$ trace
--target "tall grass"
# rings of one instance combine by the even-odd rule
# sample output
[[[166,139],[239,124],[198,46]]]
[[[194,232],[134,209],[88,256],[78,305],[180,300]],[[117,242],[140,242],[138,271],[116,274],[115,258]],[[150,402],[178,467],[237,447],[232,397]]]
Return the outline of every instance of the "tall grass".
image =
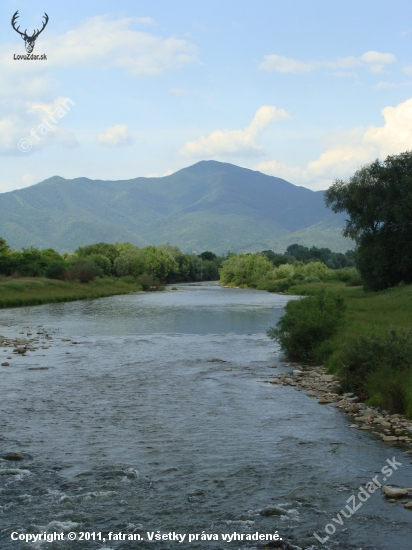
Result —
[[[133,291],[143,290],[141,286],[135,282],[112,278],[102,279],[98,278],[91,282],[86,283],[63,281],[37,277],[33,278],[24,277],[20,278],[10,278],[2,277],[0,280],[0,308],[6,308],[28,306],[96,298],[129,293]]]
[[[412,336],[410,332],[412,325],[412,285],[402,285],[378,292],[365,293],[362,288],[349,286],[343,282],[329,282],[318,284],[302,284],[289,289],[289,293],[304,295],[317,294],[322,287],[337,295],[343,296],[346,306],[344,321],[336,335],[329,339],[321,354],[316,359],[323,362],[329,371],[340,374],[346,390],[360,393],[372,403],[393,412],[402,412],[412,419]],[[348,368],[351,363],[353,367],[352,371]],[[408,361],[404,358],[410,356]]]

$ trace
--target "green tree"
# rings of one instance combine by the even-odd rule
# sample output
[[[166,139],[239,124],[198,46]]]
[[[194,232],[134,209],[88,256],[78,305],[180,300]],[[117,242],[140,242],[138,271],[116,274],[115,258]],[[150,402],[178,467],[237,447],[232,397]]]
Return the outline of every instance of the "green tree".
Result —
[[[9,246],[7,244],[5,239],[0,237],[0,255],[1,253],[5,253],[9,250]]]
[[[140,249],[131,245],[131,247],[125,247],[121,254],[116,259],[114,262],[114,268],[117,275],[121,277],[124,276],[132,276],[136,278],[146,272],[149,266],[147,258],[141,249]]]
[[[342,235],[354,239],[357,245],[356,256],[356,263],[364,283],[365,290],[378,291],[401,283],[412,284],[412,150],[397,155],[388,157],[382,162],[377,160],[359,169],[348,181],[336,180],[325,194],[325,204],[335,212],[346,212],[349,216]]]
[[[112,264],[119,255],[120,253],[116,245],[102,242],[93,244],[82,247],[78,247],[75,251],[76,254],[81,257],[86,257],[92,255],[101,255],[105,256],[109,259]]]

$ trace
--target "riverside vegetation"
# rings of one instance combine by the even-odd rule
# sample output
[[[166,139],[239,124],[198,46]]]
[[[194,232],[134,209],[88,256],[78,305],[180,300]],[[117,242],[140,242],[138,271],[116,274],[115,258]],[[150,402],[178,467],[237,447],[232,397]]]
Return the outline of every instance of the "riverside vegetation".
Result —
[[[359,272],[353,267],[334,270],[330,269],[322,262],[290,263],[275,267],[263,254],[233,255],[224,261],[220,273],[221,284],[234,287],[252,288],[303,296],[301,300],[290,301],[286,306],[285,313],[276,327],[268,330],[268,337],[278,340],[286,356],[290,359],[311,364],[323,364],[330,373],[336,373],[341,382],[343,392],[353,392],[370,405],[378,406],[392,413],[403,413],[412,419],[412,305],[412,286],[403,284],[376,292],[364,292]]]
[[[182,253],[178,248],[170,245],[150,246],[141,249],[129,243],[119,243],[115,244],[99,243],[77,248],[72,254],[60,254],[52,249],[41,250],[34,248],[18,251],[10,249],[5,240],[0,238],[0,307],[14,307],[101,297],[128,293],[132,291],[150,291],[163,289],[165,284],[179,282],[192,282],[204,280],[217,280],[219,267],[223,259],[210,252],[205,252],[199,255]]]
[[[288,257],[284,263],[273,253],[233,255],[224,261],[220,273],[221,283],[230,286],[250,287],[307,296],[301,300],[289,302],[284,315],[275,328],[268,329],[268,336],[277,340],[288,357],[313,364],[323,363],[330,373],[335,373],[341,382],[342,391],[353,392],[367,403],[392,413],[401,413],[412,419],[412,219],[410,215],[412,204],[412,152],[408,151],[397,156],[389,156],[384,162],[376,161],[359,169],[347,182],[337,180],[325,194],[326,204],[336,212],[346,212],[349,216],[342,234],[355,240],[356,248],[353,258],[357,267],[344,266],[340,269],[330,269],[324,261],[313,261],[314,255],[303,255],[300,262]]]

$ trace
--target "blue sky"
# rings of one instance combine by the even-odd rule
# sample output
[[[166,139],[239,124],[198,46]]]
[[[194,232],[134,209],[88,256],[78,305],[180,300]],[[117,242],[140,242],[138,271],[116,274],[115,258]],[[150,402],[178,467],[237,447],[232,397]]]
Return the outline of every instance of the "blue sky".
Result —
[[[203,159],[215,159],[258,170],[316,190],[327,188],[335,178],[348,178],[361,164],[412,148],[412,3],[405,1],[321,1],[233,0],[198,2],[183,0],[57,2],[51,1],[3,0],[0,7],[1,32],[0,51],[0,192],[28,186],[57,174],[66,178],[84,176],[95,179],[127,179],[139,176],[165,175]],[[39,28],[44,11],[49,15],[49,24],[37,40],[33,54],[47,54],[47,61],[14,60],[12,56],[25,54],[24,42],[9,24],[14,11],[19,10],[20,30]]]

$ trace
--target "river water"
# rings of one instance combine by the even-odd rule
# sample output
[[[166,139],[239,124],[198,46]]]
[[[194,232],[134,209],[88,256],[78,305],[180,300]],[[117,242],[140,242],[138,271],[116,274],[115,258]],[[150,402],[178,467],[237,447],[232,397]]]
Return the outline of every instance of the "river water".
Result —
[[[282,361],[275,343],[266,338],[265,330],[277,322],[289,297],[259,291],[221,288],[214,284],[176,285],[178,291],[112,297],[96,300],[0,311],[0,334],[14,336],[21,332],[41,333],[38,350],[23,357],[0,350],[2,357],[11,356],[9,367],[1,367],[0,432],[0,454],[14,451],[26,454],[24,461],[0,461],[0,549],[70,550],[103,548],[112,550],[146,548],[264,548],[265,542],[223,542],[221,534],[279,534],[287,548],[412,550],[412,514],[399,503],[390,504],[378,490],[341,526],[332,521],[354,493],[378,474],[388,459],[402,463],[390,478],[393,484],[412,487],[411,457],[398,447],[381,443],[365,432],[348,429],[349,420],[332,405],[322,406],[302,392],[265,383],[274,374],[291,370]],[[109,532],[147,536],[148,532],[219,535],[219,541],[165,542],[108,541]],[[106,541],[11,542],[10,533],[63,532],[101,532]],[[326,537],[325,525],[333,523],[337,530],[323,545],[313,536]],[[281,507],[279,515],[263,516],[259,512],[268,507]],[[29,370],[48,366],[47,370]]]

